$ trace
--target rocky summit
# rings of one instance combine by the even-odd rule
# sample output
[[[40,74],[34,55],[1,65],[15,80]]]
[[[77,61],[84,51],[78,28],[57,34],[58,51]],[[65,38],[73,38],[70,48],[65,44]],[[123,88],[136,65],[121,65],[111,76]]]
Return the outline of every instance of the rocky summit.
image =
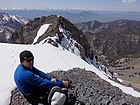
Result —
[[[140,98],[137,98],[130,95],[124,93],[117,87],[112,86],[111,84],[105,81],[96,75],[94,72],[78,68],[74,68],[74,69],[67,71],[56,71],[49,73],[52,75],[56,78],[61,79],[68,79],[72,81],[72,85],[75,90],[76,96],[77,96],[77,100],[82,101],[86,104],[84,105],[140,105]],[[12,91],[11,100],[10,105],[29,105],[29,104],[20,92],[16,89]]]
[[[89,57],[90,53],[90,46],[86,37],[81,30],[80,30],[68,20],[64,18],[61,16],[53,15],[49,15],[51,16],[43,16],[39,18],[36,18],[25,25],[13,34],[13,39],[14,43],[21,44],[42,44],[46,43],[46,42],[51,44],[55,46],[55,47],[59,47],[59,45],[68,50],[72,52],[76,51],[75,50],[76,47],[80,52],[81,57],[84,58]],[[41,28],[42,30],[44,26],[44,31],[42,34]],[[45,27],[46,24],[47,27]]]

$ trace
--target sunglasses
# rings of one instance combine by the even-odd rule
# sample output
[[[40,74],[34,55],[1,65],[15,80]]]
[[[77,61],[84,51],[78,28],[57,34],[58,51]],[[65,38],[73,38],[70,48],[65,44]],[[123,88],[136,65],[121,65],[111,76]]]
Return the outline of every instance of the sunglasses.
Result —
[[[29,58],[31,59],[27,59],[26,62],[29,62],[34,61],[34,58]]]

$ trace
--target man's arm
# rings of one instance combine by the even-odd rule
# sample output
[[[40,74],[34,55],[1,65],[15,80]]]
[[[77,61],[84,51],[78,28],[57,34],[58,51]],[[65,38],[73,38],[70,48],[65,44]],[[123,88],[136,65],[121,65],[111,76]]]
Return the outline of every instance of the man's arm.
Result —
[[[52,88],[54,86],[64,87],[63,81],[56,81],[56,82],[46,79],[42,79],[44,78],[39,77],[36,75],[32,73],[27,76],[29,77],[26,77],[25,81],[28,83],[38,86],[44,88]]]
[[[49,75],[39,70],[34,67],[34,73],[37,75],[32,74],[32,76],[29,76],[33,78],[30,78],[30,80],[33,84],[34,82],[36,86],[37,83],[37,86],[40,86],[43,87],[41,86],[45,87],[43,86],[47,87],[45,86],[51,87],[56,86],[68,88],[69,86],[69,81],[59,81],[54,78],[53,78]],[[38,75],[42,77],[35,76]]]
[[[51,80],[52,78],[53,77],[41,71],[34,67],[32,69],[32,72],[41,77],[45,79],[47,79]]]

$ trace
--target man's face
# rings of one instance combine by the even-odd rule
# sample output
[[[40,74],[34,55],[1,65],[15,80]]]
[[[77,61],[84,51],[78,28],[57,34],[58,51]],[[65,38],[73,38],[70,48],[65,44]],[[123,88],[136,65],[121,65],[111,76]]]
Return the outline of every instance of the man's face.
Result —
[[[34,57],[31,57],[27,59],[22,62],[22,65],[28,68],[32,68],[34,63]]]

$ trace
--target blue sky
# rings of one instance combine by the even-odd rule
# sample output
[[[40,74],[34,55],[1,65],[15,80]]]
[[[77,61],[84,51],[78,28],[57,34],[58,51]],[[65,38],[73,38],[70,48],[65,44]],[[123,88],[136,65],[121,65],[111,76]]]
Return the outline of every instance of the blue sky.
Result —
[[[90,9],[107,10],[111,10],[124,11],[140,11],[140,0],[0,0],[0,8],[31,8],[35,9],[50,8],[73,8]]]

